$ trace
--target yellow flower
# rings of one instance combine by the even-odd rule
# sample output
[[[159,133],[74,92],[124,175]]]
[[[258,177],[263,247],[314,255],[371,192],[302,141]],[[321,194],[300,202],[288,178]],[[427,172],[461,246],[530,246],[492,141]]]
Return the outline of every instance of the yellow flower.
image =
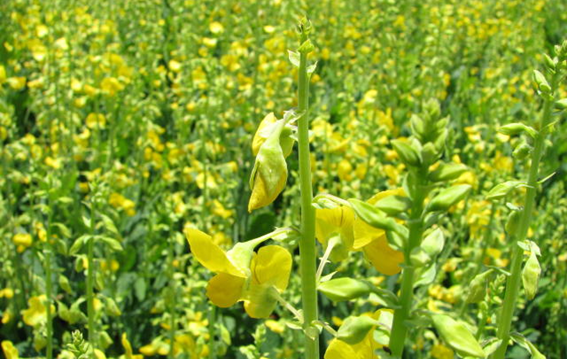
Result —
[[[26,233],[18,233],[13,236],[12,240],[15,245],[28,247],[31,246],[32,242],[32,238],[30,234]]]
[[[339,178],[344,181],[351,181],[353,177],[353,168],[351,164],[348,160],[344,159],[343,158],[338,165],[337,172]]]
[[[101,129],[105,127],[106,123],[106,118],[104,114],[98,113],[91,113],[87,116],[86,121],[86,126],[91,129],[99,128]]]
[[[6,359],[19,359],[19,353],[17,349],[13,344],[11,341],[2,341],[1,345]]]
[[[267,127],[270,131],[266,139],[259,147],[254,166],[250,179],[250,184],[252,191],[248,206],[248,212],[268,205],[274,201],[284,189],[287,179],[288,172],[285,157],[291,150],[293,143],[292,138],[281,138],[285,132],[285,120],[277,120],[273,125]]]
[[[403,253],[391,248],[387,241],[385,232],[381,229],[374,228],[359,218],[355,218],[353,208],[346,206],[340,206],[330,209],[318,209],[316,212],[316,236],[319,241],[326,248],[329,244],[332,237],[335,245],[330,257],[332,261],[340,261],[345,259],[350,251],[362,250],[365,254],[367,258],[378,271],[386,275],[393,275],[401,271],[400,265],[403,261]],[[403,194],[403,190],[398,190],[384,191],[371,198],[368,202],[374,204],[379,200],[391,195],[398,195]]]
[[[127,333],[123,333],[122,336],[121,341],[125,351],[123,358],[128,359],[142,359],[144,355],[138,354],[133,354],[133,352],[132,347],[127,337]]]
[[[214,34],[219,34],[223,32],[224,30],[224,28],[222,24],[218,22],[211,22],[209,26],[209,30]]]
[[[5,81],[6,83],[6,71],[3,65],[0,65],[0,85],[2,85]]]
[[[0,298],[6,297],[5,298],[9,299],[13,298],[14,294],[14,293],[13,289],[9,288],[5,288],[1,290],[0,291]]]
[[[7,81],[11,88],[15,90],[20,90],[24,88],[26,84],[26,77],[11,77],[7,79]]]
[[[22,316],[25,324],[30,326],[35,327],[47,321],[47,310],[45,304],[44,304],[47,299],[48,298],[44,295],[37,296],[31,297],[28,301],[29,308],[22,311]],[[51,312],[55,314],[55,306],[51,304]]]
[[[254,248],[268,238],[261,238],[236,244],[230,251],[224,252],[219,246],[215,244],[212,237],[198,230],[186,227],[184,231],[194,256],[202,265],[216,274],[209,282],[207,288],[207,297],[216,305],[223,308],[229,307],[240,301],[244,301],[245,310],[253,318],[264,318],[269,316],[275,307],[277,301],[274,296],[286,289],[290,275],[292,259],[288,251],[281,247],[273,245],[262,247],[257,254],[253,252]]]
[[[453,350],[445,346],[440,344],[437,344],[432,347],[431,352],[431,356],[436,359],[452,359],[454,358],[454,354]]]

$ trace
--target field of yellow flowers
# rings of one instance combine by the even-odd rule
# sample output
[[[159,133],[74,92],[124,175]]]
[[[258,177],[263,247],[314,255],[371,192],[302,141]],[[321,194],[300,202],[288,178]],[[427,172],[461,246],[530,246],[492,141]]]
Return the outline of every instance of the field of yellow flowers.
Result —
[[[567,54],[567,2],[556,0],[326,0],[322,1],[236,0],[4,0],[0,4],[0,343],[4,358],[119,359],[275,358],[340,359],[567,358]]]

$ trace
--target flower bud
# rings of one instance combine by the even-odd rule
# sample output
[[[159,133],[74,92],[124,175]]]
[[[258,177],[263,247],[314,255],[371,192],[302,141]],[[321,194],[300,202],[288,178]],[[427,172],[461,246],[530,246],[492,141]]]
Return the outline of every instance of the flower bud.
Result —
[[[466,303],[479,303],[485,298],[487,281],[493,270],[491,269],[487,271],[477,275],[474,277],[469,286],[469,291],[467,296],[465,300]]]
[[[371,288],[367,283],[346,277],[344,278],[332,279],[332,280],[322,283],[318,286],[318,290],[330,299],[336,302],[352,300],[368,294],[371,292]]]
[[[287,180],[287,166],[279,139],[285,122],[280,120],[273,131],[265,142],[260,147],[250,179],[250,184],[252,191],[248,207],[248,212],[263,207],[272,203],[283,190]]]
[[[450,164],[442,164],[435,170],[429,174],[429,179],[433,182],[443,182],[453,180],[457,178],[462,174],[467,171],[468,167],[462,164],[448,163]]]
[[[412,167],[420,166],[421,162],[420,156],[416,149],[412,146],[400,140],[392,140],[391,143],[394,149],[400,158],[403,163],[408,166],[414,166]]]
[[[445,211],[466,197],[466,196],[471,189],[471,185],[456,185],[443,190],[432,199],[428,206],[428,211],[432,212],[437,211]]]
[[[431,318],[436,329],[444,341],[460,355],[464,357],[468,356],[484,358],[485,354],[481,346],[472,334],[462,322],[456,321],[447,315],[441,314],[432,314]]]
[[[536,251],[532,250],[530,255],[524,266],[522,273],[522,279],[523,285],[526,295],[527,299],[533,299],[537,291],[538,285],[539,280],[541,272],[541,268],[535,252]]]
[[[542,73],[537,70],[534,70],[534,81],[542,93],[550,94],[552,89],[551,88],[545,77]]]
[[[356,344],[360,342],[365,338],[369,331],[373,329],[378,323],[372,318],[368,316],[351,316],[346,319],[343,323],[339,329],[337,333],[337,338],[351,345]]]

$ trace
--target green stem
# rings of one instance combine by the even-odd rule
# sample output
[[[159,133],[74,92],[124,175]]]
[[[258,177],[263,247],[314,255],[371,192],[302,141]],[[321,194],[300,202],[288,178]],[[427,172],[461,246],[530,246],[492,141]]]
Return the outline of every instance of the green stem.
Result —
[[[168,253],[168,260],[170,281],[169,286],[170,296],[169,300],[170,322],[170,349],[168,355],[169,358],[174,358],[174,354],[175,328],[175,300],[176,296],[175,294],[176,290],[175,285],[175,277],[174,279],[175,269],[173,264],[174,258],[174,238],[170,236],[169,240]]]
[[[88,262],[87,275],[87,305],[88,327],[88,338],[91,348],[91,358],[95,359],[94,351],[96,344],[95,318],[94,305],[94,258],[93,260],[94,252],[95,219],[95,204],[93,200],[91,203],[91,225],[90,232],[91,236],[88,242],[88,249],[87,258]]]
[[[504,359],[510,338],[510,330],[517,299],[520,290],[521,278],[521,267],[523,260],[523,249],[517,245],[518,241],[522,241],[526,239],[531,221],[534,208],[536,191],[538,186],[539,167],[544,148],[546,131],[546,125],[550,122],[553,100],[546,100],[545,102],[541,126],[535,140],[535,147],[531,157],[531,162],[523,211],[518,232],[511,244],[513,249],[511,268],[511,276],[507,278],[504,302],[499,318],[497,335],[498,339],[502,340],[502,343],[492,357],[494,359]],[[557,79],[556,75],[552,79],[551,88],[555,89]]]
[[[302,285],[302,302],[304,318],[305,342],[305,359],[319,359],[319,339],[317,335],[314,339],[309,335],[313,331],[312,322],[318,319],[318,310],[316,286],[316,254],[315,231],[315,209],[312,205],[313,193],[311,175],[309,140],[309,120],[308,116],[309,102],[309,78],[307,72],[307,53],[303,52],[300,55],[298,98],[299,96],[299,112],[301,116],[298,121],[299,169],[301,196],[301,239],[299,244],[300,252],[300,269]],[[302,45],[307,39],[306,34],[302,32],[301,39]]]
[[[46,303],[45,303],[47,310],[47,334],[46,359],[52,359],[53,347],[53,321],[51,309],[52,297],[52,279],[51,256],[51,247],[50,243],[51,233],[51,208],[48,216],[48,220],[46,234],[46,242],[44,248],[45,273],[46,279],[45,278],[46,286]]]
[[[404,252],[404,267],[402,277],[400,300],[400,306],[395,310],[392,329],[390,339],[390,348],[394,357],[401,358],[404,350],[405,341],[408,329],[405,323],[409,316],[413,301],[413,289],[415,273],[415,268],[411,262],[410,255],[413,249],[420,245],[423,233],[423,218],[422,218],[424,203],[424,198],[420,184],[418,183],[418,188],[414,192],[420,194],[415,199],[409,222],[409,236],[408,245]],[[417,178],[420,179],[425,178],[418,173]]]

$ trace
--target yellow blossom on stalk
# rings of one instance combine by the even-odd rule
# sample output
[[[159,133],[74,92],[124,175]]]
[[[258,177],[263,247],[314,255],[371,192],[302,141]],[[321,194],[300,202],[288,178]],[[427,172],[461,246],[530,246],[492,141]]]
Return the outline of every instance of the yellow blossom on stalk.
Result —
[[[117,193],[112,193],[110,196],[109,200],[109,204],[115,208],[121,209],[129,216],[134,216],[136,213],[135,207],[135,203],[131,200]]]
[[[96,129],[100,128],[101,129],[105,127],[106,123],[106,117],[104,114],[98,113],[90,113],[86,118],[86,126],[91,129]]]
[[[169,61],[168,65],[169,69],[173,72],[178,73],[180,72],[182,67],[181,63],[173,59]]]
[[[209,26],[209,30],[214,34],[219,34],[223,32],[224,32],[224,28],[222,24],[218,22],[211,22]]]
[[[121,338],[121,342],[124,348],[125,352],[125,354],[119,358],[130,359],[142,359],[144,355],[138,354],[133,354],[133,353],[132,347],[127,337],[127,333],[123,333]]]
[[[386,275],[393,275],[401,271],[400,265],[403,261],[403,254],[400,252],[391,248],[387,241],[385,231],[373,227],[368,224],[359,218],[355,218],[354,211],[350,206],[339,206],[331,209],[318,209],[316,212],[316,238],[322,243],[324,247],[327,247],[333,238],[335,247],[334,247],[330,257],[334,261],[340,261],[345,259],[350,251],[362,250],[368,259],[377,270]],[[391,195],[399,195],[403,193],[402,189],[381,192],[370,199],[369,203],[375,203],[379,200]]]
[[[351,181],[353,177],[353,168],[350,162],[346,159],[342,159],[339,163],[337,169],[337,173],[339,178],[343,181]]]
[[[6,340],[1,342],[2,349],[4,353],[6,359],[19,359],[19,354],[18,350],[13,344],[11,341]]]
[[[5,288],[1,290],[0,291],[0,298],[6,297],[5,298],[9,299],[13,298],[14,294],[14,293],[13,289],[9,288]]]
[[[2,65],[0,65],[0,85],[1,85],[6,82],[6,71],[4,66]]]
[[[432,347],[431,352],[431,356],[436,359],[452,359],[454,358],[454,354],[453,350],[441,344],[436,344]]]
[[[26,84],[26,77],[11,77],[7,79],[7,83],[9,84],[11,88],[17,91],[18,90],[20,90],[24,88]]]
[[[61,159],[50,157],[52,156],[47,156],[44,161],[45,164],[50,167],[54,169],[60,169],[61,167]]]
[[[19,234],[15,234],[12,238],[12,242],[16,245],[17,249],[17,252],[20,253],[24,251],[24,250],[32,245],[32,238],[30,234],[26,233],[17,233]]]
[[[29,308],[22,311],[22,315],[24,323],[30,326],[35,327],[46,322],[47,320],[47,311],[46,307],[44,303],[47,299],[46,295],[32,296],[28,301]],[[51,304],[51,312],[55,314],[55,306]]]
[[[240,301],[244,301],[245,311],[253,318],[267,318],[275,308],[277,301],[276,296],[287,288],[289,277],[291,270],[292,258],[288,251],[279,246],[271,245],[263,247],[255,254],[254,248],[268,238],[262,238],[236,244],[230,251],[224,252],[219,246],[215,244],[212,237],[196,229],[186,227],[184,232],[189,242],[193,255],[202,265],[217,274],[208,282],[206,296],[216,305],[223,308],[229,307]]]
[[[122,91],[125,87],[119,80],[114,77],[105,77],[101,82],[100,87],[103,92],[107,95],[111,97],[115,96],[117,92]]]

